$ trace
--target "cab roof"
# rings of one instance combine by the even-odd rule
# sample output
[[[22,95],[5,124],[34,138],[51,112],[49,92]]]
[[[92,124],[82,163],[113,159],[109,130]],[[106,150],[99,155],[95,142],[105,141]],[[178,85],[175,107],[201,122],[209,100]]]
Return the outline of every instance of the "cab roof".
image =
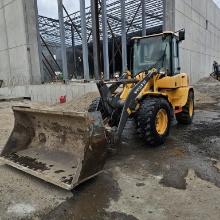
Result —
[[[179,36],[174,32],[172,31],[164,31],[164,32],[156,34],[143,36],[139,37],[139,36],[131,38],[131,40],[141,39],[153,37],[157,36],[168,35],[173,35],[177,37]]]

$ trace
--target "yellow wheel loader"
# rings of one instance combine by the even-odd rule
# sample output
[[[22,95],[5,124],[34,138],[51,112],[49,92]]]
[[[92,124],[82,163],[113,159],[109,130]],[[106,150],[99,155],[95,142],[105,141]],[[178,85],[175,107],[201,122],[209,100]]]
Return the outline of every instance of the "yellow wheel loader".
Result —
[[[176,117],[178,122],[184,124],[191,124],[194,114],[194,91],[189,85],[189,79],[186,73],[180,73],[179,60],[179,44],[185,37],[185,31],[182,30],[176,33],[166,32],[155,35],[143,37],[137,37],[132,40],[130,63],[130,71],[125,72],[117,81],[105,81],[101,80],[97,82],[97,86],[100,93],[100,97],[94,100],[91,104],[87,112],[65,112],[42,110],[23,107],[13,107],[15,119],[15,126],[7,143],[0,155],[3,162],[9,165],[68,190],[72,189],[79,184],[88,179],[98,174],[102,171],[106,158],[107,144],[117,144],[120,140],[126,123],[129,118],[133,118],[136,123],[138,131],[141,136],[146,143],[153,146],[163,144],[169,133],[172,118]]]
[[[193,88],[189,86],[189,76],[185,73],[180,73],[179,56],[179,45],[185,38],[185,29],[175,32],[166,32],[159,34],[143,37],[136,37],[132,39],[130,62],[130,70],[123,74],[118,81],[112,81],[108,82],[100,81],[97,84],[100,94],[100,98],[95,99],[89,108],[89,112],[100,111],[106,124],[111,127],[110,131],[113,143],[120,140],[122,133],[128,118],[134,118],[139,132],[144,141],[149,145],[153,146],[163,144],[169,133],[170,127],[171,119],[175,117],[179,123],[186,124],[192,123],[194,112],[194,92]]]

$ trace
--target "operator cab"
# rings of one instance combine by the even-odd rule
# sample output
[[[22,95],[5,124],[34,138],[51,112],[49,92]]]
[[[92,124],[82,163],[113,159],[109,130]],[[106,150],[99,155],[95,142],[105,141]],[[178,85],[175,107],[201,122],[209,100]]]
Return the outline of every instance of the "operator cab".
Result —
[[[173,32],[164,32],[160,34],[157,34],[144,37],[136,37],[132,39],[132,47],[130,61],[131,66],[130,67],[131,72],[134,76],[139,73],[153,67],[157,69],[161,72],[165,73],[170,76],[175,75],[180,73],[179,50],[179,43],[185,39],[185,31],[184,29],[175,33]]]

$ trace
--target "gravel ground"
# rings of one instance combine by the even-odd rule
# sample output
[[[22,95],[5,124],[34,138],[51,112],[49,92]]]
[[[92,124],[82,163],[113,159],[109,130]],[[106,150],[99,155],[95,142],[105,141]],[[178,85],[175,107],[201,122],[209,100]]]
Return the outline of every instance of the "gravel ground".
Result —
[[[137,137],[132,120],[128,122],[123,135],[119,153],[107,160],[104,173],[78,187],[71,192],[66,191],[19,171],[4,165],[0,165],[0,219],[82,219],[114,219],[118,220],[125,219],[156,219],[199,219],[207,219],[220,220],[220,96],[220,82],[207,78],[202,80],[195,85],[196,97],[196,109],[194,123],[189,126],[183,126],[173,123],[170,136],[165,145],[155,148],[146,147],[142,141]],[[0,107],[0,150],[6,141],[13,126],[13,115],[11,109],[12,105],[25,104],[18,102],[1,102]],[[67,110],[77,110],[79,106],[85,110],[89,102],[98,95],[94,93],[84,95],[82,107],[79,104],[79,100],[61,105],[49,107],[39,104],[31,103],[35,107],[43,107]]]

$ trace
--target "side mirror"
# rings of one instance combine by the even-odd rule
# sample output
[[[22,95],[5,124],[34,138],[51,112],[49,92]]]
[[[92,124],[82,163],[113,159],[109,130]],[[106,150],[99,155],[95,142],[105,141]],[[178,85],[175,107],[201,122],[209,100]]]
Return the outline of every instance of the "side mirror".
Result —
[[[179,31],[179,42],[186,40],[185,39],[185,29],[183,29]]]

